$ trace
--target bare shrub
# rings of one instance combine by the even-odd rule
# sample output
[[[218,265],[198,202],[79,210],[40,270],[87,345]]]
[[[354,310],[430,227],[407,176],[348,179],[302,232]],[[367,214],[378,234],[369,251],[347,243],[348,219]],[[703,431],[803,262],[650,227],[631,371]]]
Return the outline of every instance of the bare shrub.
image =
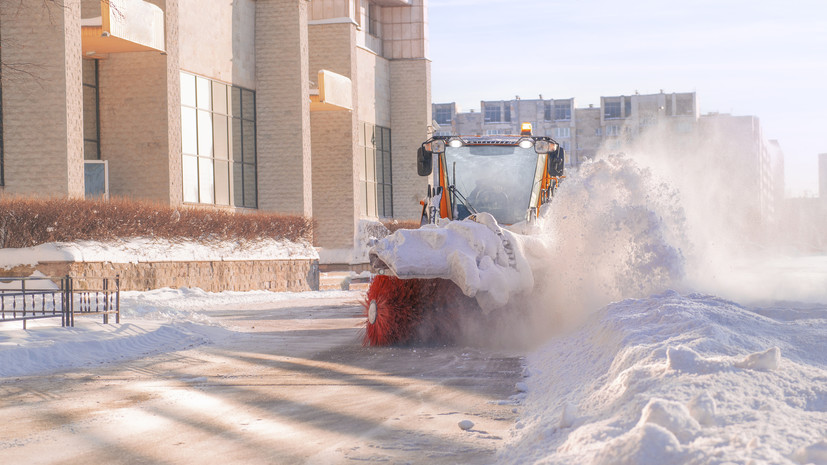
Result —
[[[305,217],[263,213],[238,213],[230,211],[184,207],[175,208],[165,205],[122,198],[115,198],[109,201],[59,198],[31,198],[0,196],[0,248],[28,247],[50,242],[72,242],[84,240],[104,241],[137,237],[154,237],[168,239],[188,239],[200,241],[219,240],[252,240],[268,238],[313,242],[313,221]]]

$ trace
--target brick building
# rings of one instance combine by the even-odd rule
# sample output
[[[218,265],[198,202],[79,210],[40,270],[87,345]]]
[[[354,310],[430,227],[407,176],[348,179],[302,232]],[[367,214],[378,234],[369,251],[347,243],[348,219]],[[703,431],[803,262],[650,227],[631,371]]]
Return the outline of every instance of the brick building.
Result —
[[[430,92],[430,62],[427,56],[427,8],[423,0],[150,0],[25,0],[0,3],[2,126],[0,132],[0,192],[19,195],[56,196],[125,196],[176,205],[266,211],[312,216],[317,222],[317,239],[322,264],[351,266],[365,263],[364,231],[381,218],[415,219],[428,180],[415,175],[415,155],[431,121]]]

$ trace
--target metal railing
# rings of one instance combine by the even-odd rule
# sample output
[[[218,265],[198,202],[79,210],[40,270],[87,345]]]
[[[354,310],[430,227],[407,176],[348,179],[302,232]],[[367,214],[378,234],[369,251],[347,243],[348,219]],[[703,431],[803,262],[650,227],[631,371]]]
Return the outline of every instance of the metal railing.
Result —
[[[88,277],[74,278],[67,275],[63,278],[47,277],[0,277],[0,323],[10,321],[22,321],[25,330],[28,320],[48,318],[61,318],[61,326],[74,326],[74,316],[79,315],[102,315],[103,323],[108,324],[110,315],[115,315],[115,323],[120,323],[119,275],[114,278],[104,277]]]

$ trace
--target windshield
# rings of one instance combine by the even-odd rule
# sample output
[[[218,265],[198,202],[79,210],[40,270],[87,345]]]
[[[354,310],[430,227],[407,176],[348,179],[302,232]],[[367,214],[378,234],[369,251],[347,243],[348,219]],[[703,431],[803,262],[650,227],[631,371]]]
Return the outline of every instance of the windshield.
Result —
[[[454,198],[455,218],[460,219],[474,212],[489,212],[502,224],[513,224],[525,220],[530,203],[538,160],[538,156],[533,147],[524,148],[514,145],[465,145],[457,148],[448,146],[445,150],[446,171],[449,183],[454,185],[456,192]]]

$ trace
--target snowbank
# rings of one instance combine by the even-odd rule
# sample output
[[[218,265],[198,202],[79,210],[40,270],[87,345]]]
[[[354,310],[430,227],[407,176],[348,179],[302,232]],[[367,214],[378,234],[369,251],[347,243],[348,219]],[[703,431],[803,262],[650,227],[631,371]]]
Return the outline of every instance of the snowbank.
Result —
[[[825,463],[823,454],[827,423],[827,353],[823,350],[827,325],[827,305],[779,304],[769,308],[751,309],[712,296],[695,294],[685,295],[672,291],[644,299],[620,301],[605,308],[574,333],[554,340],[528,357],[524,410],[508,447],[501,452],[501,463],[640,464],[733,463]]]
[[[109,242],[83,241],[72,243],[51,243],[25,248],[8,248],[0,249],[0,268],[9,268],[20,265],[35,265],[41,262],[100,262],[123,263],[185,261],[228,261],[239,260],[318,259],[318,253],[310,244],[268,239],[247,242],[227,241],[218,241],[203,243],[188,240],[172,241],[155,238],[136,238],[131,240]]]
[[[227,328],[202,313],[203,309],[232,304],[240,307],[290,300],[330,298],[352,299],[360,294],[352,291],[277,292],[263,291],[210,293],[197,289],[178,289],[165,288],[145,292],[131,291],[121,292],[121,325],[105,325],[89,317],[77,318],[75,327],[60,327],[59,319],[35,320],[28,323],[28,330],[22,330],[20,321],[0,322],[0,378],[33,375],[84,367],[172,352],[223,341],[236,334],[232,328]]]

